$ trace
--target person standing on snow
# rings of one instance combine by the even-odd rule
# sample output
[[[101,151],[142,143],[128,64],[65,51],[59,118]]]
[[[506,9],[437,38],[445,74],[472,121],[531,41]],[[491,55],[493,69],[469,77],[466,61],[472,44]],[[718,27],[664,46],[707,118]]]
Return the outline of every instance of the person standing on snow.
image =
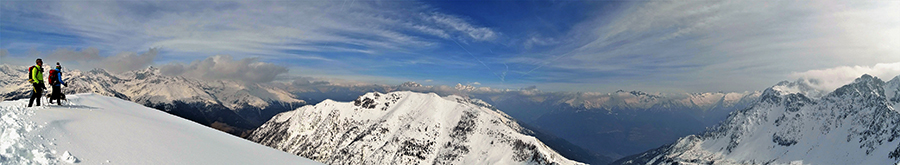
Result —
[[[39,58],[37,59],[36,60],[36,65],[29,68],[29,82],[32,83],[33,87],[33,94],[30,99],[29,102],[28,107],[32,107],[33,102],[37,99],[37,106],[40,106],[41,103],[40,98],[42,95],[44,89],[46,89],[46,86],[44,85],[43,78],[42,60]]]
[[[67,88],[67,83],[63,82],[63,80],[61,76],[61,67],[58,61],[55,69],[50,70],[48,78],[52,88],[51,97],[50,95],[49,103],[52,104],[54,99],[56,99],[58,105],[61,105],[61,100],[64,96],[61,92],[60,85],[66,86]]]

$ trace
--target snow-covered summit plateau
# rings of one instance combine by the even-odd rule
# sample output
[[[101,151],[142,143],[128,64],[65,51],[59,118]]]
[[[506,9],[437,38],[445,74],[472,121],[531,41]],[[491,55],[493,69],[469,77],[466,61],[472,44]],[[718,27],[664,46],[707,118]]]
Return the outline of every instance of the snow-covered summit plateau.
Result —
[[[28,99],[0,102],[0,154],[0,164],[66,164],[70,163],[89,164],[322,164],[317,162],[269,148],[157,110],[128,101],[96,94],[78,94],[68,96],[69,101],[61,106],[55,105],[25,108]]]

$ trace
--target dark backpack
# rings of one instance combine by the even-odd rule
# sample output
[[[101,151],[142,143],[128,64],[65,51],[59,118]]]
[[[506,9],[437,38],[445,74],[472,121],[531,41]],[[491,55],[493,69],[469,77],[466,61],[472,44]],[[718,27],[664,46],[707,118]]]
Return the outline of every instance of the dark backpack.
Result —
[[[27,80],[29,80],[29,83],[32,83],[33,79],[32,78],[32,71],[35,66],[32,66],[28,68],[28,71]]]
[[[32,71],[35,67],[36,66],[33,66],[29,67],[28,71],[27,80],[30,82],[28,83],[33,83],[32,74],[33,74],[32,72],[34,71]],[[37,71],[42,72],[43,72],[43,69],[41,69]]]

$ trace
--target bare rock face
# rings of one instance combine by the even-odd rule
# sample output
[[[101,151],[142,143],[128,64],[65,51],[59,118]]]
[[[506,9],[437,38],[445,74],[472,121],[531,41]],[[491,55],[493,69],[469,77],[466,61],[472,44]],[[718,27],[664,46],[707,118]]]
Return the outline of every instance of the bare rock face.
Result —
[[[441,97],[435,94],[428,94],[409,92],[368,93],[351,102],[338,102],[327,100],[313,106],[307,106],[291,111],[279,114],[254,131],[249,137],[252,141],[327,164],[582,164],[563,157],[533,137],[525,135],[528,130],[520,126],[507,115],[479,100],[468,99],[456,96]]]

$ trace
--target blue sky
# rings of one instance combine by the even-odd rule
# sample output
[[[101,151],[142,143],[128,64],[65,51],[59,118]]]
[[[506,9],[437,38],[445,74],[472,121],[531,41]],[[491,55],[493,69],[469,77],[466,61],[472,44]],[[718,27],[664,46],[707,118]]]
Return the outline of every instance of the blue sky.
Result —
[[[57,58],[61,61],[72,60],[81,67],[95,67],[101,61],[120,70],[169,65],[190,66],[204,60],[227,59],[227,63],[249,68],[272,65],[287,68],[286,73],[273,68],[252,70],[277,74],[275,80],[287,80],[298,77],[312,77],[335,81],[350,81],[387,84],[415,81],[428,85],[453,85],[457,83],[512,89],[531,86],[550,91],[614,91],[618,89],[652,91],[678,91],[695,92],[759,90],[783,80],[810,77],[827,79],[833,77],[854,77],[873,68],[888,68],[900,60],[900,7],[895,1],[863,1],[857,2],[823,1],[812,3],[784,1],[421,1],[189,1],[174,3],[166,1],[2,1],[0,5],[0,58],[5,64],[32,57]],[[821,71],[833,71],[850,68],[839,76]],[[889,76],[895,72],[879,71]]]

